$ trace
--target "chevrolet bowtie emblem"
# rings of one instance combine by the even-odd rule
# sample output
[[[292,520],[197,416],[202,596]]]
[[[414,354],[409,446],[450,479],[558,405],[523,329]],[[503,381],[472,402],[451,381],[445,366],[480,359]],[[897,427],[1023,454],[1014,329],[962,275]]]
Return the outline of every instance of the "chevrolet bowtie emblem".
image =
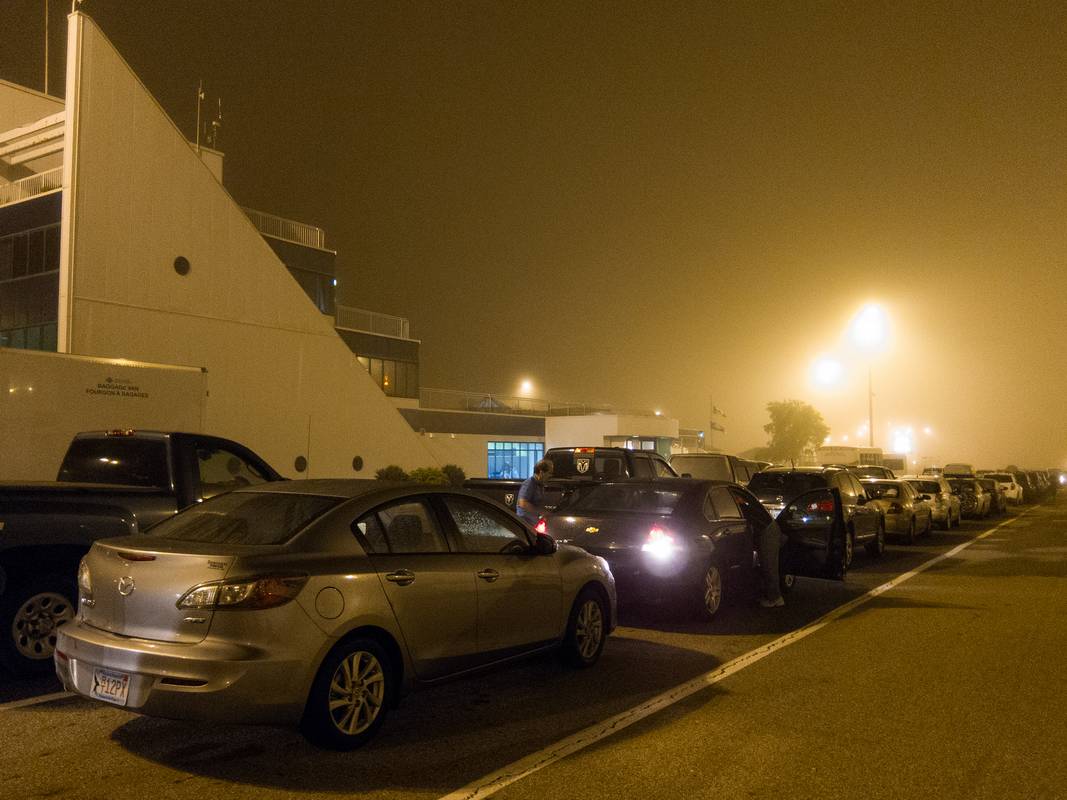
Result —
[[[585,529],[585,533],[591,534],[595,534],[599,532],[599,528],[594,526],[590,526]]]

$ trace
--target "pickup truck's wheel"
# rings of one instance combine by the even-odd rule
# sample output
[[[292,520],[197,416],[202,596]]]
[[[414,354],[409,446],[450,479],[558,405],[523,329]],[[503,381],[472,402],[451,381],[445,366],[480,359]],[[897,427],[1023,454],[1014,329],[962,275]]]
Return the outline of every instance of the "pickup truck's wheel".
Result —
[[[0,663],[17,675],[46,674],[54,669],[53,661],[58,627],[74,618],[76,594],[69,580],[54,575],[10,585],[0,600]]]

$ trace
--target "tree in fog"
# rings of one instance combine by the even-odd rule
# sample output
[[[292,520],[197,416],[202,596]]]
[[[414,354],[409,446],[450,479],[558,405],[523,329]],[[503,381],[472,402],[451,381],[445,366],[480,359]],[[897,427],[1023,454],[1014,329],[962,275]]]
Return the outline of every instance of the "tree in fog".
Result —
[[[768,453],[772,461],[795,464],[802,459],[804,451],[821,446],[831,430],[819,412],[809,404],[796,400],[768,402],[767,408],[771,421],[763,427],[769,435]]]

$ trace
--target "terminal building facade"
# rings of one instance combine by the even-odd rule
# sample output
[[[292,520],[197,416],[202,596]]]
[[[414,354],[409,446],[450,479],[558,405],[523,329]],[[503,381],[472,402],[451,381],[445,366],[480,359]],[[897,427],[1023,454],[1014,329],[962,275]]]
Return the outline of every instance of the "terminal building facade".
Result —
[[[328,248],[322,229],[240,206],[223,187],[223,154],[188,142],[93,21],[82,12],[69,15],[65,100],[0,80],[0,347],[202,368],[208,376],[202,430],[250,445],[283,473],[296,477],[372,477],[376,469],[392,464],[408,468],[456,463],[470,475],[526,477],[547,446],[618,445],[670,452],[686,438],[675,420],[643,413],[427,389],[421,385],[420,342],[411,336],[408,319],[336,304],[336,252]],[[77,427],[77,421],[65,419],[62,398],[52,398],[55,425]],[[20,394],[0,392],[0,419],[4,405]],[[0,380],[15,388],[20,376],[2,375]]]

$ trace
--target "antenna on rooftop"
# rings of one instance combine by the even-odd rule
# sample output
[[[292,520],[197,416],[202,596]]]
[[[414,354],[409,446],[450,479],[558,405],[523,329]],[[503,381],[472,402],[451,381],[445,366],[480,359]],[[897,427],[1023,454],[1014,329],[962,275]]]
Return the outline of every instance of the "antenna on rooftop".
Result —
[[[210,123],[211,130],[207,137],[207,141],[212,148],[218,150],[218,141],[220,130],[222,126],[222,110],[221,97],[216,100],[218,104],[215,118]]]
[[[200,122],[201,116],[201,104],[205,97],[203,89],[203,82],[201,78],[199,82],[197,93],[196,129],[196,140],[195,144],[198,155],[200,151],[200,144],[201,126]]]

